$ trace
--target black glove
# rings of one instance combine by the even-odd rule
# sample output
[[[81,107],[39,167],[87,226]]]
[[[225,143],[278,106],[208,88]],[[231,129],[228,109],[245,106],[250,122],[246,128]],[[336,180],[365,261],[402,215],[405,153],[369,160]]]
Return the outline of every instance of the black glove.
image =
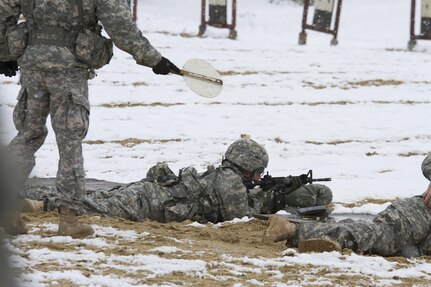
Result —
[[[300,180],[303,185],[307,184],[308,182],[308,175],[306,174],[301,174],[299,177]]]
[[[152,68],[152,70],[155,74],[162,75],[166,75],[170,73],[171,72],[176,74],[180,74],[180,69],[167,59],[168,58],[163,57],[162,58],[158,64]]]
[[[17,71],[18,71],[18,65],[17,61],[10,61],[8,62],[0,62],[0,74],[4,74],[6,77],[10,77],[15,76]]]

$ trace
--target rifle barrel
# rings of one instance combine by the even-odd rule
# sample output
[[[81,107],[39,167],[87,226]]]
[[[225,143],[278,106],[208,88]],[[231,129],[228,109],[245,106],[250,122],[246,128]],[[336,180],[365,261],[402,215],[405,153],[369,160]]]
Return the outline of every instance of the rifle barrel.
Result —
[[[332,178],[319,178],[315,179],[313,178],[312,180],[313,182],[318,181],[332,181]]]

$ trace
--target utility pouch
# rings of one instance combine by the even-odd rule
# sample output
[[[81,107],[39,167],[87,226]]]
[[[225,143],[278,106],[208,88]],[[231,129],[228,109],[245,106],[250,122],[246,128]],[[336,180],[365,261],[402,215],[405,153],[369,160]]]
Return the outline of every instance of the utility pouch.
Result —
[[[197,207],[195,204],[191,203],[176,203],[176,204],[170,207],[166,207],[164,211],[164,220],[165,222],[178,221],[178,222],[193,218],[197,211]]]
[[[22,22],[9,28],[6,33],[6,44],[10,60],[16,60],[23,55],[27,45],[28,41],[28,31],[25,22]]]
[[[113,55],[113,44],[112,40],[104,37],[87,29],[77,35],[75,45],[76,43],[74,54],[77,59],[83,62],[89,66],[89,68],[98,69],[109,63]]]

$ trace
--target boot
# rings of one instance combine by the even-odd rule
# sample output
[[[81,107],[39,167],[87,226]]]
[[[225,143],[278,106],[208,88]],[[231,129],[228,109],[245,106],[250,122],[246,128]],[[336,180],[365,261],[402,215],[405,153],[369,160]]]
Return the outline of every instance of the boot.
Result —
[[[43,201],[31,200],[26,198],[22,201],[21,212],[26,213],[31,213],[42,212],[43,210],[44,205]]]
[[[268,221],[268,226],[264,234],[263,239],[273,242],[277,242],[286,240],[295,235],[296,231],[296,225],[290,222],[286,219],[280,216],[276,215],[271,215]]]
[[[12,235],[28,234],[28,229],[25,223],[22,219],[20,214],[17,211],[12,214],[4,216],[2,221],[1,223],[1,227],[3,227],[5,233]]]
[[[341,245],[337,242],[333,240],[322,238],[311,238],[313,239],[302,240],[299,242],[298,247],[299,252],[318,252],[316,253],[324,252],[328,252],[337,251],[341,253],[342,249]]]
[[[59,223],[58,235],[63,236],[70,236],[73,238],[80,238],[89,236],[94,234],[94,230],[90,225],[79,223],[77,220],[77,216],[75,210],[62,207],[58,208],[60,216]]]

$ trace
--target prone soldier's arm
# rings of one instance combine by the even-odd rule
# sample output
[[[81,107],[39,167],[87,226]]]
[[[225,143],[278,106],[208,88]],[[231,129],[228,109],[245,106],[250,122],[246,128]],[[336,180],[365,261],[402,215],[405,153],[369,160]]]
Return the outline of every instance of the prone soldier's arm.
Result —
[[[118,48],[132,55],[135,60],[138,64],[150,67],[156,66],[162,58],[161,54],[151,45],[147,38],[144,37],[134,21],[133,20],[127,0],[98,0],[96,15],[103,25],[107,33]]]
[[[219,202],[220,208],[221,221],[226,221],[231,220],[235,218],[241,218],[245,216],[249,216],[250,214],[249,198],[246,186],[242,182],[241,178],[237,175],[228,170],[226,171],[222,171],[222,174],[218,176],[215,185],[216,194]]]

